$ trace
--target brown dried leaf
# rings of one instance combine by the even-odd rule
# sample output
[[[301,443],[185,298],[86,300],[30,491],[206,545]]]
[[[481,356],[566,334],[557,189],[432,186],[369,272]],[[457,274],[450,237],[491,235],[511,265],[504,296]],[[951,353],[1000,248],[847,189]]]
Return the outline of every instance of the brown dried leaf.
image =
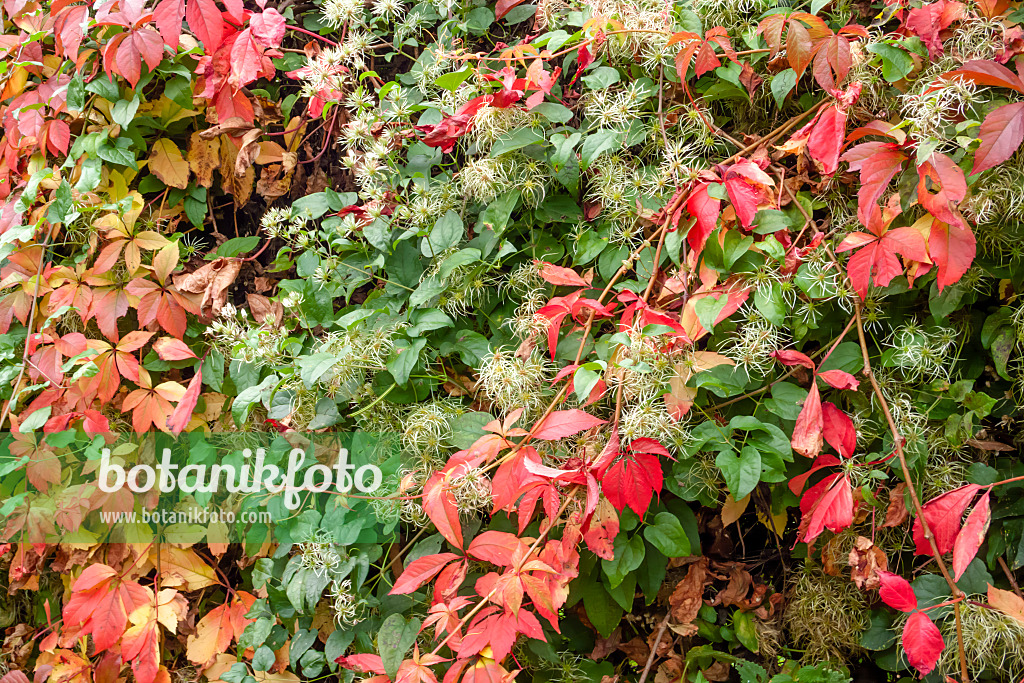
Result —
[[[996,441],[986,440],[968,439],[966,443],[978,449],[987,451],[1004,452],[1010,452],[1018,450],[1013,446]]]
[[[234,172],[239,177],[244,176],[258,157],[260,153],[260,146],[259,139],[262,135],[261,129],[252,129],[244,134],[241,139],[241,143],[235,159]]]
[[[234,143],[229,140],[222,140],[220,147],[220,164],[223,187],[225,192],[232,195],[236,206],[240,206],[246,203],[252,194],[255,177],[254,169],[250,166],[245,170],[244,175],[239,176],[231,172],[223,172],[224,169],[234,169],[238,152]]]
[[[889,498],[889,503],[886,514],[885,520],[881,526],[884,528],[900,526],[908,520],[909,514],[906,508],[904,493],[906,486],[904,483],[900,483],[890,491]]]
[[[207,188],[211,187],[213,182],[213,171],[220,167],[220,148],[221,142],[219,138],[208,140],[203,139],[200,133],[196,132],[191,135],[188,147],[187,159],[190,168],[196,176],[198,184]]]
[[[856,540],[854,547],[849,554],[849,562],[851,569],[851,579],[859,589],[873,589],[878,587],[880,582],[877,574],[878,570],[887,571],[888,567],[886,555],[881,549],[874,545],[871,540],[860,535]]]
[[[650,654],[650,647],[644,640],[639,637],[635,637],[626,643],[620,644],[618,649],[625,653],[632,661],[641,663],[646,662]]]
[[[262,168],[259,180],[256,185],[256,189],[259,194],[268,200],[272,200],[287,194],[291,188],[294,173],[288,172],[279,164],[271,164]]]
[[[707,573],[708,561],[705,556],[690,566],[684,579],[679,582],[669,598],[670,610],[673,618],[677,624],[688,624],[696,618],[703,603],[703,594]]]
[[[252,293],[247,293],[246,296],[250,311],[254,320],[261,323],[265,323],[275,327],[280,326],[283,318],[283,304],[279,301],[272,301],[267,297],[260,294]]]
[[[201,314],[206,317],[216,317],[227,300],[227,292],[240,272],[242,260],[238,258],[219,258],[193,272],[176,274],[172,276],[174,284],[180,291],[195,294],[203,294],[200,304]]]
[[[745,607],[745,599],[750,589],[752,582],[752,578],[741,563],[730,563],[729,570],[729,582],[726,588],[715,597],[712,604],[716,605]]]
[[[723,682],[729,680],[730,670],[730,666],[728,663],[721,661],[716,661],[707,669],[703,671],[703,675],[707,680],[717,682]]]
[[[595,646],[591,654],[591,659],[598,661],[604,659],[618,648],[621,641],[621,628],[617,627],[608,638],[600,638],[595,642]]]
[[[223,122],[199,133],[202,138],[207,140],[215,138],[223,134],[233,137],[239,137],[256,127],[252,124],[239,117],[230,117]]]

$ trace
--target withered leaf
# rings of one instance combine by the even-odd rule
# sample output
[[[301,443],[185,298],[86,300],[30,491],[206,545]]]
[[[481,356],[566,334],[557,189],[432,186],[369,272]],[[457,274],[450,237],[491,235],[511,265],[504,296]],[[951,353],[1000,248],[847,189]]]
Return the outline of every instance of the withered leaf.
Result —
[[[889,503],[886,514],[885,520],[881,526],[884,528],[900,526],[908,520],[909,514],[906,508],[904,493],[906,489],[905,483],[900,483],[890,491],[889,498]]]
[[[880,583],[877,570],[887,571],[888,567],[886,555],[881,549],[874,545],[871,540],[860,535],[856,540],[854,546],[849,555],[849,562],[851,569],[851,579],[859,589],[873,589],[878,587]]]
[[[192,133],[189,141],[187,159],[190,168],[196,176],[198,184],[208,188],[212,186],[213,180],[213,171],[220,167],[220,150],[221,142],[219,138],[214,138],[209,140],[203,139],[200,133]]]
[[[707,575],[708,559],[704,557],[691,564],[685,577],[679,582],[669,598],[670,609],[673,619],[680,624],[688,624],[696,618],[703,603],[704,586]]]
[[[172,278],[175,285],[180,291],[203,295],[200,304],[201,314],[208,318],[218,316],[221,309],[227,301],[228,290],[240,272],[242,260],[238,258],[219,258],[191,273],[174,274]]]

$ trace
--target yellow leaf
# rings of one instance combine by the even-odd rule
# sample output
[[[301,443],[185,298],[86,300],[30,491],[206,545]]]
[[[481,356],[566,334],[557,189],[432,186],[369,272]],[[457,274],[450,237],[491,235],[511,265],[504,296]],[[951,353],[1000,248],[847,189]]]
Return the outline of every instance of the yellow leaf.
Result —
[[[748,506],[750,501],[750,496],[749,494],[740,500],[735,502],[731,494],[726,497],[721,513],[723,526],[727,526],[737,521],[742,515]]]
[[[180,587],[187,593],[219,583],[214,570],[206,563],[191,549],[184,549],[171,546],[164,546],[160,552],[160,568],[162,580],[162,585]],[[156,562],[156,550],[151,553],[151,561]]]
[[[999,611],[1021,622],[1024,622],[1024,601],[1013,592],[999,589],[989,585],[988,588],[988,601],[990,605]]]
[[[187,189],[189,176],[189,166],[174,143],[166,139],[159,139],[153,145],[153,149],[149,158],[149,166],[154,175],[168,186],[183,189]]]
[[[242,176],[237,176],[234,172],[236,159],[238,155],[238,150],[232,141],[222,139],[220,147],[220,165],[224,191],[234,197],[235,206],[240,206],[246,204],[252,193],[255,179],[255,171],[250,165]]]

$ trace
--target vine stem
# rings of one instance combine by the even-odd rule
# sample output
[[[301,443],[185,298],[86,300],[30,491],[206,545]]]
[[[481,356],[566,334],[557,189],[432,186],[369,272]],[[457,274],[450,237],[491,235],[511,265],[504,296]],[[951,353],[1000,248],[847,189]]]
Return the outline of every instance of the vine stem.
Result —
[[[668,612],[659,625],[659,629],[655,640],[652,646],[641,676],[637,683],[645,683],[653,664],[656,654],[657,649],[667,628],[670,615]]]
[[[332,46],[337,47],[338,43],[318,34],[297,26],[291,25],[287,25],[286,28],[316,38],[325,42]]]
[[[728,164],[754,150],[759,146],[771,142],[780,137],[790,130],[809,115],[819,109],[826,102],[824,100],[814,105],[809,109],[794,117],[773,131],[744,147],[734,154],[726,159],[720,164]]]
[[[900,434],[885,398],[871,368],[867,343],[862,321],[860,300],[855,300],[854,310],[859,342],[864,363],[863,374],[867,377],[882,410],[893,438],[894,446],[904,479],[911,498],[917,519],[921,524],[923,532],[942,575],[949,586],[954,598],[961,599],[966,595],[959,588],[950,574],[935,541],[934,536],[924,512],[909,469],[903,449],[903,438]],[[969,678],[962,632],[960,605],[958,601],[954,606],[956,626],[957,641],[962,683],[968,683]]]

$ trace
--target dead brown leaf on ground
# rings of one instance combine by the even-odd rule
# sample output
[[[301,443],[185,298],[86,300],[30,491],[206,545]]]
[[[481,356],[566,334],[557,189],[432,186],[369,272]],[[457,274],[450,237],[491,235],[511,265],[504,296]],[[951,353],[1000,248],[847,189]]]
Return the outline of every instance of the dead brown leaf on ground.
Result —
[[[696,618],[703,603],[703,597],[704,587],[707,576],[708,559],[703,557],[690,566],[685,577],[679,582],[669,598],[670,610],[673,618],[677,624],[689,624]]]

